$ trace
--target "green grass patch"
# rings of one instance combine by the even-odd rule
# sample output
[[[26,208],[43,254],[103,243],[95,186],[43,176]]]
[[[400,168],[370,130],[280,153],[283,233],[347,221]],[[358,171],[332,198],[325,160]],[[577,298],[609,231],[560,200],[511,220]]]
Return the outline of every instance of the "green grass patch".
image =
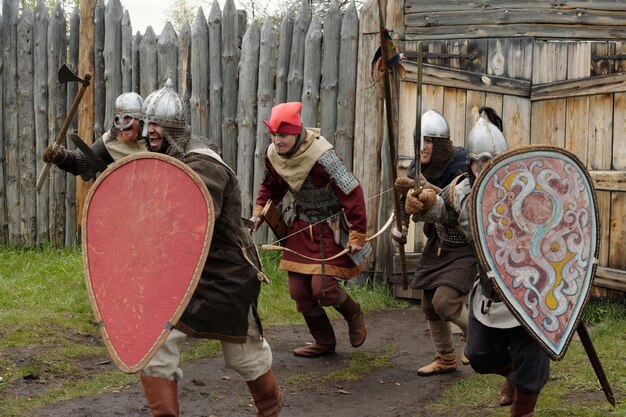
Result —
[[[595,301],[590,303],[584,315],[592,317],[596,325],[588,328],[593,343],[618,403],[614,410],[608,403],[583,347],[575,335],[564,358],[557,362],[551,362],[550,379],[540,394],[535,414],[536,417],[560,417],[579,416],[583,417],[608,416],[617,416],[626,417],[626,407],[623,396],[626,391],[626,323],[623,305],[610,304],[606,301]],[[475,374],[458,382],[442,393],[441,397],[427,405],[427,409],[434,415],[446,416],[451,415],[505,417],[510,415],[509,407],[499,407],[497,403],[503,380],[501,376]]]
[[[64,400],[118,390],[136,382],[137,377],[116,371],[112,372],[85,369],[81,362],[89,361],[90,365],[101,360],[106,362],[109,358],[94,320],[85,285],[82,267],[82,255],[79,248],[59,249],[46,246],[41,248],[0,248],[0,375],[5,379],[0,385],[0,410],[12,416],[28,415],[29,410]],[[271,285],[262,285],[260,300],[260,313],[265,326],[303,323],[302,316],[296,311],[295,304],[288,294],[286,273],[277,269],[280,254],[263,251],[262,256],[265,272],[272,280]],[[349,286],[346,290],[357,299],[366,311],[389,307],[397,308],[406,304],[393,299],[385,285],[378,284],[365,288]],[[221,355],[221,347],[218,341],[188,339],[181,351],[182,362]],[[20,395],[15,394],[17,386],[25,380],[32,381],[27,390],[19,389]],[[334,309],[328,309],[331,316],[338,317]],[[356,371],[351,371],[344,376],[356,375]],[[360,361],[358,353],[352,361]],[[373,361],[372,357],[361,362]]]
[[[359,380],[367,376],[377,368],[387,366],[398,349],[393,345],[385,345],[379,349],[379,353],[375,354],[366,352],[358,352],[352,353],[348,359],[337,369],[330,371],[304,373],[290,376],[284,379],[283,386],[288,387],[292,390],[301,390],[309,388],[312,386],[320,386],[328,382],[355,381]]]

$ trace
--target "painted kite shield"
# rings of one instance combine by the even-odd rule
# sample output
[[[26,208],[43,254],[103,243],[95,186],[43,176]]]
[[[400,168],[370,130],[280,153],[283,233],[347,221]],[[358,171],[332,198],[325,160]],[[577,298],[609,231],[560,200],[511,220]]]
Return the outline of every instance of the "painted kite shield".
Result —
[[[471,194],[472,231],[479,259],[486,273],[492,280],[498,294],[520,322],[555,361],[562,358],[579,323],[594,278],[599,248],[598,242],[599,224],[595,192],[588,173],[580,161],[572,154],[564,149],[548,146],[530,146],[511,150],[497,156],[476,181]]]
[[[184,311],[196,287],[206,260],[213,232],[214,214],[212,201],[205,185],[195,172],[176,159],[161,154],[141,153],[124,158],[113,164],[98,178],[88,194],[82,216],[82,242],[85,277],[91,304],[109,353],[118,368],[127,373],[138,372],[146,365],[166,339],[172,328]]]

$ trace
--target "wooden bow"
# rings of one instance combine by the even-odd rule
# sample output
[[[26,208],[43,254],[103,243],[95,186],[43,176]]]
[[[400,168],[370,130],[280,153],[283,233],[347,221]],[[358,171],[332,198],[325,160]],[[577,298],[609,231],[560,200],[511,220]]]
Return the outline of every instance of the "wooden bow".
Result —
[[[265,244],[261,246],[261,250],[273,250],[291,253],[295,255],[303,258],[309,260],[321,262],[326,262],[331,261],[347,254],[350,252],[350,248],[345,248],[340,252],[328,258],[316,258],[310,257],[288,248],[276,245],[269,244]],[[392,213],[383,227],[370,237],[366,238],[366,242],[372,241],[382,234],[393,222],[394,218],[394,214]]]

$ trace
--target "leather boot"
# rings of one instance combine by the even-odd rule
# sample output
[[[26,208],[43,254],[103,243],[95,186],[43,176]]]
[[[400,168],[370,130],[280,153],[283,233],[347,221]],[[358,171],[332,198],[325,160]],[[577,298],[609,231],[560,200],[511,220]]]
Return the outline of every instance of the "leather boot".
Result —
[[[421,368],[419,368],[417,372],[419,376],[431,376],[439,374],[452,372],[456,371],[457,365],[457,361],[456,356],[453,352],[452,354],[437,354],[433,362]]]
[[[153,417],[179,417],[179,407],[177,391],[177,381],[173,381],[165,379],[144,375],[140,377],[145,393],[149,407]]]
[[[316,342],[293,350],[294,356],[307,357],[315,357],[334,353],[336,344],[335,334],[331,323],[328,317],[322,307],[318,306],[313,310],[303,315],[310,332]]]
[[[538,398],[539,393],[524,393],[521,389],[516,389],[512,405],[511,412],[511,417],[529,417],[533,416],[534,409]]]
[[[417,372],[419,376],[430,376],[439,374],[452,372],[456,370],[457,366],[457,361],[452,338],[450,326],[447,321],[439,320],[433,321],[429,320],[428,323],[434,347],[435,347],[436,356],[433,362],[421,368],[419,368]]]
[[[283,400],[281,391],[274,376],[272,369],[271,369],[260,377],[253,381],[248,381],[247,384],[254,400],[257,410],[256,417],[278,417],[283,405]]]
[[[366,338],[366,330],[364,322],[364,314],[359,303],[355,302],[350,296],[347,296],[346,300],[338,306],[334,308],[344,317],[348,324],[350,342],[353,347],[358,347],[362,345]]]
[[[501,389],[499,401],[499,406],[509,406],[513,403],[513,399],[515,394],[515,387],[508,378],[506,378]]]

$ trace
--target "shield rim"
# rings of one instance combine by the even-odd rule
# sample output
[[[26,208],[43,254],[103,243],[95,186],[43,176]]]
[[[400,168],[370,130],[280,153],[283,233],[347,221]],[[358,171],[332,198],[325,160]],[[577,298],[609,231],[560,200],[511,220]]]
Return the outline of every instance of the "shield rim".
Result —
[[[476,250],[477,257],[481,267],[486,275],[491,281],[498,295],[521,325],[552,359],[557,361],[563,358],[570,344],[572,338],[582,319],[584,308],[588,301],[595,278],[600,247],[597,241],[600,235],[600,220],[598,208],[596,191],[591,177],[585,167],[575,154],[568,150],[557,146],[549,145],[527,145],[507,150],[492,159],[490,165],[478,175],[470,193],[470,225],[473,239]],[[591,201],[595,218],[595,227],[596,241],[591,264],[590,281],[585,293],[580,295],[581,305],[579,312],[575,318],[570,331],[563,342],[560,351],[556,351],[536,334],[533,327],[528,324],[506,296],[504,291],[498,286],[499,282],[491,277],[493,273],[484,254],[485,249],[476,243],[480,241],[480,236],[477,230],[479,207],[483,204],[475,198],[477,191],[485,180],[487,173],[495,169],[501,160],[513,155],[522,154],[529,151],[552,152],[567,156],[576,164],[590,187]]]
[[[177,159],[164,154],[141,152],[123,158],[113,163],[99,176],[91,187],[85,200],[81,220],[81,236],[83,267],[88,295],[94,316],[97,323],[105,345],[110,356],[115,364],[123,373],[137,373],[146,366],[166,340],[175,325],[183,314],[199,282],[210,248],[214,229],[215,217],[213,202],[207,187],[197,173],[185,164]],[[92,197],[103,181],[118,168],[139,159],[157,159],[175,166],[188,175],[196,184],[205,198],[208,222],[205,234],[205,241],[201,255],[196,266],[194,275],[186,291],[185,296],[168,322],[169,326],[164,326],[159,336],[145,355],[135,364],[127,364],[120,356],[111,342],[106,326],[103,325],[103,321],[91,283],[91,277],[89,269],[89,259],[87,251],[88,234],[86,226],[86,222]]]

